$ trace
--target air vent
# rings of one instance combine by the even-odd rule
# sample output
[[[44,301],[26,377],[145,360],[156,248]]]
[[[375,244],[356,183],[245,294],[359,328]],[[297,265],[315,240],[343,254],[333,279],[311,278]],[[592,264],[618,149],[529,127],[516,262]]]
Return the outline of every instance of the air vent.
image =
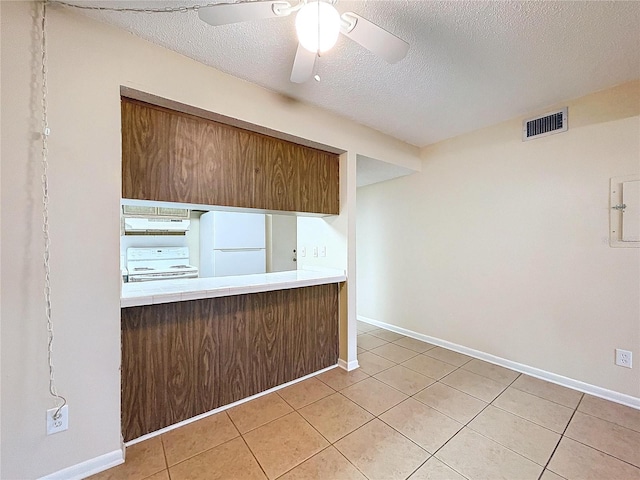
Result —
[[[567,131],[568,127],[568,108],[566,107],[558,111],[547,114],[523,121],[523,141],[550,135]]]

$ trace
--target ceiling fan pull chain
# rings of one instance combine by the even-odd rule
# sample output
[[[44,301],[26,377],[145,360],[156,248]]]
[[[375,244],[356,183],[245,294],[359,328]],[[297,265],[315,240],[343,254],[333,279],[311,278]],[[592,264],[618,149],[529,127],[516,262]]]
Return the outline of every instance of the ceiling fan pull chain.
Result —
[[[321,78],[318,72],[319,70],[321,53],[320,48],[320,42],[321,38],[320,29],[320,0],[317,0],[317,8],[318,12],[317,17],[317,31],[318,35],[317,44],[318,45],[317,50],[317,58],[314,67],[315,72],[313,77],[316,82],[320,82]]]

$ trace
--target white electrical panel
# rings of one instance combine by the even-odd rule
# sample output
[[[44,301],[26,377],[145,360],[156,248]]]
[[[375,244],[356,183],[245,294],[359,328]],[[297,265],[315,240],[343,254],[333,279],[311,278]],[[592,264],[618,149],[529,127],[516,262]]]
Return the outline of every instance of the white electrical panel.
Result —
[[[622,177],[615,177],[611,179],[610,188],[610,246],[615,247],[640,247],[640,175],[631,175]]]

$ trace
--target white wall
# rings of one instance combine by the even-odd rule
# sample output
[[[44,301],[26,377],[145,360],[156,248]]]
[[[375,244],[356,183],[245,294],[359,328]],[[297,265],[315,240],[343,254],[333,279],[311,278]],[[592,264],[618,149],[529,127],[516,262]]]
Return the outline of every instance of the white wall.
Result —
[[[190,211],[190,228],[185,237],[187,241],[187,245],[189,248],[190,260],[190,264],[199,268],[200,264],[200,217],[203,212],[195,211]]]
[[[319,218],[309,217],[298,217],[297,221],[298,237],[297,243],[298,257],[298,265],[300,269],[319,267],[346,270],[347,266],[347,242],[343,233],[346,227],[344,221],[338,217],[323,217]],[[321,248],[325,246],[326,256],[321,257]],[[314,247],[318,248],[318,256],[314,258]],[[305,255],[301,256],[304,249]]]
[[[357,314],[635,397],[640,397],[640,366],[629,369],[614,366],[614,348],[630,349],[640,358],[640,249],[608,247],[609,178],[640,172],[640,82],[636,81],[560,105],[569,105],[569,132],[525,142],[521,141],[521,118],[455,138],[424,149],[422,173],[358,189]]]
[[[35,478],[120,449],[120,403],[119,214],[121,189],[120,86],[123,85],[348,151],[344,165],[354,173],[341,179],[341,194],[355,188],[355,154],[360,154],[413,168],[420,165],[417,149],[373,130],[301,103],[292,103],[274,93],[229,76],[119,30],[93,21],[59,6],[51,5],[48,22],[51,191],[52,278],[53,312],[56,324],[56,358],[58,390],[70,400],[69,431],[45,437],[44,411],[53,405],[47,393],[46,334],[42,295],[43,288],[40,191],[38,56],[37,19],[33,2],[2,2],[2,66],[1,221],[2,348],[1,449],[2,465],[1,478]],[[342,236],[354,236],[355,213],[348,203],[356,198],[343,195]],[[355,312],[355,292],[349,299],[351,312]],[[345,248],[352,249],[356,245],[345,240]]]

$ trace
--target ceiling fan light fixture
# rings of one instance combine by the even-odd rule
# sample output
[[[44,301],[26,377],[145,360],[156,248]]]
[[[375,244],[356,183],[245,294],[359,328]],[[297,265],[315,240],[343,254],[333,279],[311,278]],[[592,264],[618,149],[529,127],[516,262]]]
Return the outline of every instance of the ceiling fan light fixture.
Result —
[[[298,39],[303,48],[309,51],[323,53],[331,49],[336,43],[340,30],[340,16],[336,9],[330,4],[323,1],[315,1],[306,3],[297,14],[295,23]]]

